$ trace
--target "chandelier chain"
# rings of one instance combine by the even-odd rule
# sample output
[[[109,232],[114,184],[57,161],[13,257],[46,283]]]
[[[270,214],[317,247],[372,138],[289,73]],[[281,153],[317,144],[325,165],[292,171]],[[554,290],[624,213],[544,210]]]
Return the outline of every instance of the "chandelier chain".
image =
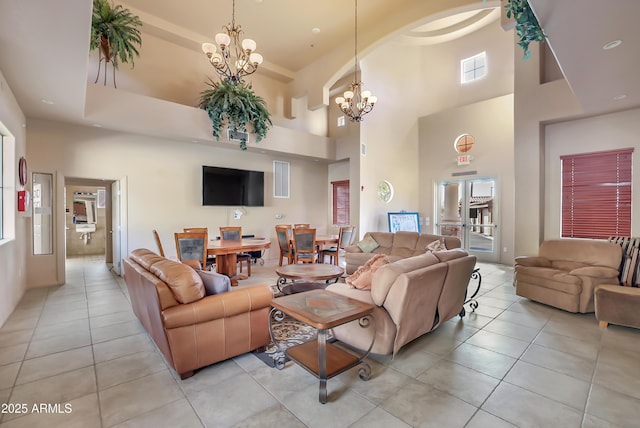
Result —
[[[350,86],[350,90],[344,92],[344,95],[336,98],[335,102],[343,113],[348,116],[350,121],[355,122],[362,122],[363,116],[371,111],[377,101],[377,97],[373,96],[370,91],[363,91],[363,82],[358,79],[358,37],[357,0],[354,0],[354,28],[355,32],[354,43],[354,79]]]

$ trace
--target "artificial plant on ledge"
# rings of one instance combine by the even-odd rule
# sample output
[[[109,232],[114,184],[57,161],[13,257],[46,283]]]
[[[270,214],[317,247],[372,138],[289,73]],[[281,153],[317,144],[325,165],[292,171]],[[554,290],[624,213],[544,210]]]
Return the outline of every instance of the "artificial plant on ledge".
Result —
[[[513,18],[516,24],[515,29],[519,38],[518,45],[521,46],[524,52],[524,59],[528,59],[532,53],[529,50],[529,44],[533,42],[540,42],[545,40],[546,36],[530,6],[527,0],[506,0],[505,9],[507,18]]]
[[[141,34],[139,29],[142,25],[141,20],[127,9],[120,5],[114,5],[108,0],[93,0],[93,8],[91,26],[90,50],[99,49],[99,57],[98,73],[94,83],[97,83],[99,77],[101,64],[104,60],[104,85],[106,85],[107,75],[107,64],[112,63],[114,88],[116,87],[115,76],[115,71],[118,67],[119,62],[129,63],[134,67],[134,57],[140,56],[138,49],[141,45]]]
[[[251,85],[241,81],[237,83],[226,80],[215,82],[211,80],[206,84],[210,87],[201,93],[199,107],[206,111],[212,123],[212,134],[218,141],[221,133],[225,126],[232,131],[249,132],[247,126],[251,126],[251,131],[256,137],[256,143],[260,142],[267,134],[268,129],[272,124],[269,112],[266,107],[266,103],[263,98],[254,93]],[[240,150],[247,150],[246,140],[240,140]]]

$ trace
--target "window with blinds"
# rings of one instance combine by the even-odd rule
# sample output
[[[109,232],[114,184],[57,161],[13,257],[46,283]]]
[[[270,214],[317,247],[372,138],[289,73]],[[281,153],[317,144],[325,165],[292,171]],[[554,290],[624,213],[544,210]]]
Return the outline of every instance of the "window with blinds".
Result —
[[[331,182],[332,186],[332,199],[333,213],[332,220],[334,225],[343,225],[350,224],[350,215],[349,206],[350,202],[349,189],[349,180],[342,180],[340,181],[335,181]]]
[[[563,237],[604,239],[613,236],[631,236],[632,160],[633,149],[628,149],[561,156],[562,180],[562,221],[561,228]]]

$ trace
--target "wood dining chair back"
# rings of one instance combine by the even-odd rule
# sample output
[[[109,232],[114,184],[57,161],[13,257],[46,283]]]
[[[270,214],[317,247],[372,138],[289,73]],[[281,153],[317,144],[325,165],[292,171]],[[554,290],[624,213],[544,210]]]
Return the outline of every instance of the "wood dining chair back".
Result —
[[[295,264],[302,263],[315,263],[317,258],[316,237],[316,228],[293,228],[293,254]]]
[[[160,240],[159,235],[156,229],[153,229],[153,233],[155,241],[159,251],[159,255],[163,257],[165,257],[165,256],[162,244]]]
[[[228,226],[224,227],[219,228],[220,235],[220,239],[224,241],[225,240],[229,240],[238,241],[242,239],[242,227],[238,226]]]
[[[206,233],[178,232],[174,234],[177,256],[179,260],[197,260],[200,262],[202,269],[205,269],[207,264],[206,257],[207,259],[207,237]]]
[[[329,248],[323,249],[320,252],[320,261],[323,262],[326,255],[330,258],[330,262],[336,265],[339,265],[339,257],[340,251],[344,249],[344,247],[350,245],[352,241],[352,237],[355,232],[355,226],[342,226],[339,230],[338,237],[338,241],[336,245]]]
[[[242,227],[238,226],[225,226],[219,228],[220,236],[221,241],[238,241],[242,240]],[[248,276],[251,276],[251,264],[252,258],[250,253],[237,253],[237,261],[240,268],[240,272],[242,272],[242,262],[246,263],[247,267],[247,272]]]
[[[189,233],[205,233],[206,235],[205,248],[205,252],[208,247],[209,238],[208,233],[208,227],[190,227],[188,228],[184,228],[183,231]],[[206,262],[206,270],[210,270],[216,262],[216,257],[212,255],[212,256],[207,255]]]
[[[280,251],[279,262],[279,266],[282,266],[283,259],[286,257],[289,264],[293,264],[293,250],[291,241],[292,237],[292,230],[291,225],[277,225],[275,228]]]

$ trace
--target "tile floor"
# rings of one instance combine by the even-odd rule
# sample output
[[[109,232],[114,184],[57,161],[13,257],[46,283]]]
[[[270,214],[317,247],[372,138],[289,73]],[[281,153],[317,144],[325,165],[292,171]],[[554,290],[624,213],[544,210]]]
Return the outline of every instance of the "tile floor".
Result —
[[[371,360],[373,372],[369,382],[360,381],[354,369],[328,381],[329,403],[322,405],[317,402],[318,386],[316,379],[292,362],[281,371],[268,367],[250,353],[203,369],[182,382],[168,367],[132,313],[123,281],[110,273],[100,258],[69,259],[66,286],[29,290],[0,331],[0,379],[1,427],[324,427],[535,427],[638,427],[640,421],[640,330],[611,326],[605,330],[599,329],[593,314],[571,314],[515,297],[510,266],[481,264],[482,282],[478,309],[462,319],[457,317],[403,348],[396,358],[380,357]],[[275,283],[274,264],[254,267],[252,277],[241,284]]]

